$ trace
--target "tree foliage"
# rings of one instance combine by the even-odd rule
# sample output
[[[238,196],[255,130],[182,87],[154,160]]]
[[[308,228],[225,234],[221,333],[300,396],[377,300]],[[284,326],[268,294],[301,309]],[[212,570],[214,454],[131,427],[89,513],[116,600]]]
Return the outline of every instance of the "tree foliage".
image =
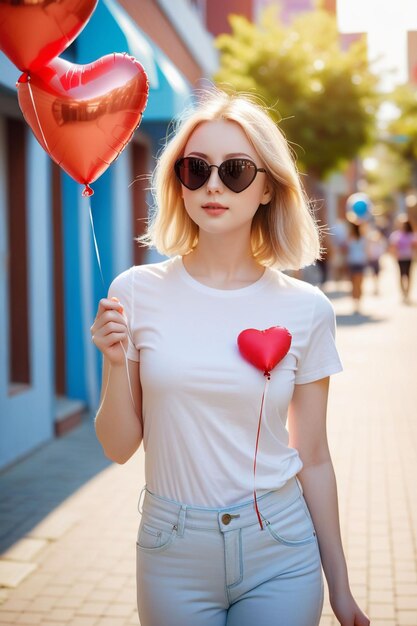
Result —
[[[289,27],[281,23],[278,7],[270,7],[262,15],[259,25],[253,24],[243,17],[235,15],[229,17],[233,33],[220,35],[215,42],[220,51],[220,67],[214,79],[225,90],[256,93],[266,103],[274,120],[277,121],[296,152],[300,169],[309,172],[322,179],[329,173],[354,158],[373,134],[376,104],[376,80],[368,68],[365,41],[357,41],[346,51],[341,50],[335,17],[320,9],[300,15]]]
[[[365,192],[376,202],[380,202],[385,200],[394,199],[396,193],[405,191],[409,185],[411,174],[410,164],[404,159],[402,155],[392,150],[387,143],[381,142],[377,142],[366,156],[376,162],[373,169],[366,171],[366,185]]]
[[[390,144],[392,149],[404,157],[410,164],[414,164],[417,160],[417,87],[407,84],[400,86],[393,92],[391,100],[398,109],[398,117],[392,121],[388,126],[388,130],[391,138]]]

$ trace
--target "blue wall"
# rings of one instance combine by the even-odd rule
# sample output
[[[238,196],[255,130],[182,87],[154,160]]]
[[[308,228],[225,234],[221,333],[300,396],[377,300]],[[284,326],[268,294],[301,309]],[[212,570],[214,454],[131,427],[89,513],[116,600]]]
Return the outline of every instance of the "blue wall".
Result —
[[[39,145],[28,128],[27,168],[28,174],[27,200],[29,279],[29,322],[31,383],[26,389],[13,395],[9,394],[9,338],[8,328],[9,324],[7,303],[8,279],[6,271],[1,273],[2,318],[0,342],[2,346],[2,358],[0,362],[0,405],[1,409],[0,430],[0,467],[5,466],[51,437],[53,432],[54,387],[53,366],[53,332],[52,278],[51,265],[52,259],[51,240],[50,166],[49,158]],[[2,210],[0,229],[7,232],[6,211]],[[4,170],[0,179],[5,185]]]

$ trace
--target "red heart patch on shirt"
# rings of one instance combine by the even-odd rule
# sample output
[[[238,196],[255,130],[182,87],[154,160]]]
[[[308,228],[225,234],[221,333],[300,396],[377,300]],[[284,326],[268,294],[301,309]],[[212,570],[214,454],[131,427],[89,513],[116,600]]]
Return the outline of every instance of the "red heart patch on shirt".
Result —
[[[243,330],[239,335],[237,341],[239,350],[242,356],[249,362],[257,368],[264,372],[265,375],[269,375],[271,370],[285,357],[289,350],[291,345],[292,337],[289,331],[285,327],[275,326],[265,330],[249,329]]]

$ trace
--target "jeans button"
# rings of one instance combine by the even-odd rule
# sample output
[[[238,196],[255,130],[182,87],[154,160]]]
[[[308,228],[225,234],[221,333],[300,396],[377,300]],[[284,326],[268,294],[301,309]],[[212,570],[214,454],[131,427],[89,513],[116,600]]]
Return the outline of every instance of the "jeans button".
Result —
[[[231,522],[232,516],[229,514],[227,513],[222,515],[221,520],[223,524],[227,525]]]

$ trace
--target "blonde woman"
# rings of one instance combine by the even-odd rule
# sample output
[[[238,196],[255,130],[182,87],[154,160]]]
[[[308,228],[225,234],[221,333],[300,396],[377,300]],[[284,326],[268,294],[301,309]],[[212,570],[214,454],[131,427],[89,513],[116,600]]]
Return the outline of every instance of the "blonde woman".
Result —
[[[326,437],[326,408],[330,375],[342,370],[334,341],[335,322],[333,308],[320,290],[284,274],[281,270],[301,268],[319,258],[319,233],[307,204],[286,141],[264,110],[249,99],[214,91],[182,121],[160,157],[154,179],[157,209],[145,240],[170,258],[160,263],[132,268],[115,278],[107,298],[101,301],[92,330],[93,340],[104,356],[103,397],[96,418],[96,432],[108,458],[124,464],[144,442],[146,465],[146,482],[137,541],[137,589],[140,626],[318,626],[323,598],[322,566],[327,579],[332,607],[342,626],[365,626],[370,623],[352,598],[340,536],[335,479]],[[254,498],[254,450],[263,375],[240,355],[235,341],[244,328],[264,329],[282,325],[293,335],[290,350],[272,373],[257,457],[255,487],[262,528],[258,522]]]

